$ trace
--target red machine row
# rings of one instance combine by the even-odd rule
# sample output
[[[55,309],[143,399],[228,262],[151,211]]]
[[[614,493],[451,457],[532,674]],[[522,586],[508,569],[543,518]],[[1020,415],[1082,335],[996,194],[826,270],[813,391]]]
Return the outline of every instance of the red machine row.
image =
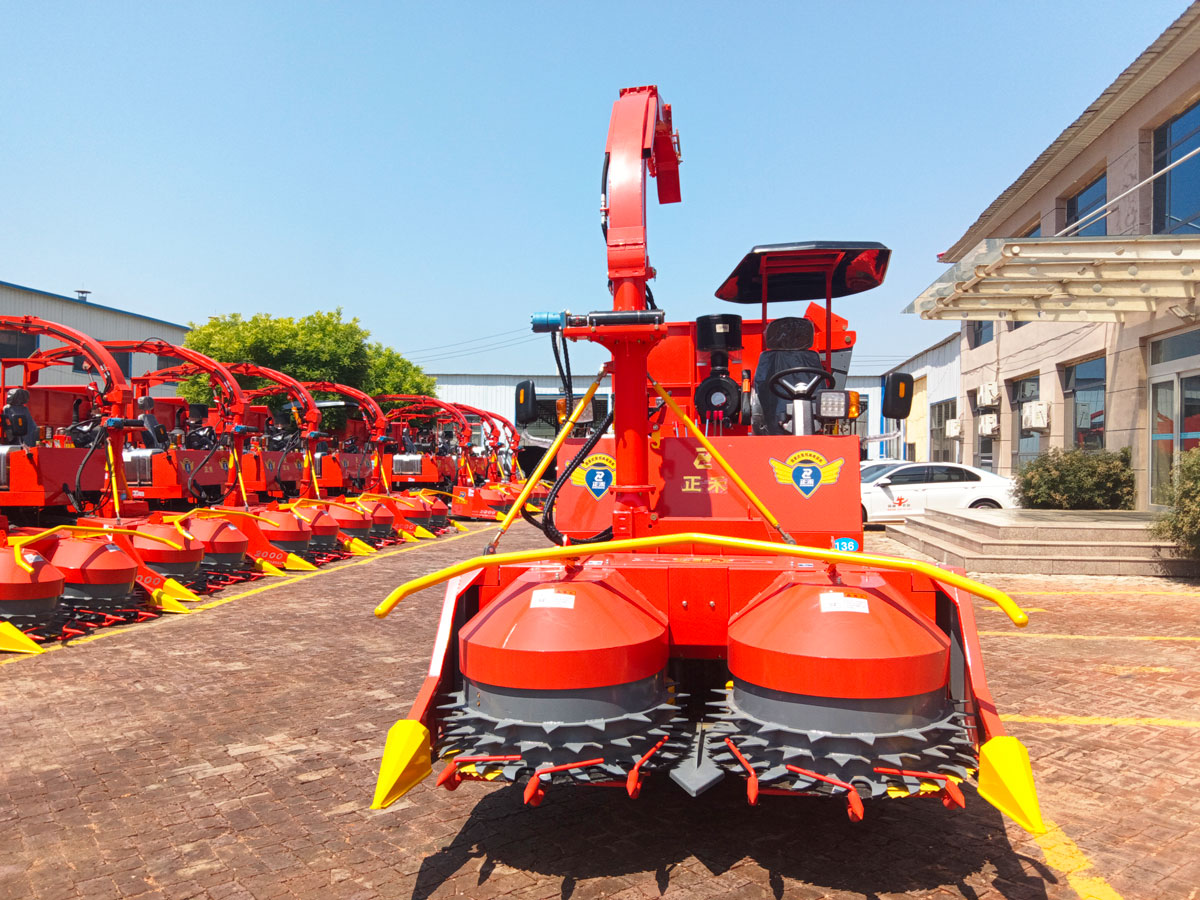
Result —
[[[59,324],[28,317],[2,316],[0,328],[36,335],[56,345],[23,358],[0,360],[0,391],[6,400],[0,420],[0,651],[38,652],[43,642],[80,636],[94,628],[151,618],[162,612],[186,612],[201,595],[234,583],[368,553],[388,543],[434,537],[460,526],[453,519],[495,519],[509,509],[519,488],[517,473],[503,462],[513,451],[516,429],[500,416],[416,396],[371,397],[350,386],[325,382],[302,383],[284,373],[249,363],[223,364],[193,350],[158,340],[100,342]],[[192,379],[207,383],[213,399],[199,405],[154,389]],[[160,366],[127,379],[112,354],[148,354]],[[42,376],[60,366],[87,373],[87,384],[42,384]],[[421,427],[441,428],[452,425],[454,445],[423,446]],[[323,432],[323,410],[332,406],[344,411],[336,427]],[[480,420],[485,441],[473,443],[471,418]]]

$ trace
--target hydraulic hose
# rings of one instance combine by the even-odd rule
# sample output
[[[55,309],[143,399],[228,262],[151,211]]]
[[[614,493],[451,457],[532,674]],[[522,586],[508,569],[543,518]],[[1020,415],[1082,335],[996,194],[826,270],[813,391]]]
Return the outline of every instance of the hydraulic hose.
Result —
[[[93,454],[100,446],[108,441],[108,431],[101,428],[94,437],[76,473],[75,480],[75,488],[73,492],[68,491],[68,497],[78,513],[83,513],[82,476],[86,466]]]
[[[612,423],[613,415],[610,411],[559,476],[547,496],[542,513],[542,521],[538,521],[525,509],[521,509],[522,516],[529,522],[540,529],[550,541],[560,546],[566,546],[569,540],[555,526],[553,512],[558,493],[567,482],[573,472],[594,448]],[[614,530],[609,527],[589,537],[571,539],[570,544],[588,544],[611,540]]]
[[[208,498],[202,497],[195,487],[194,481],[196,476],[211,459],[215,453],[220,447],[220,441],[218,438],[208,453],[189,475],[186,483],[187,491],[200,503],[208,502]]]

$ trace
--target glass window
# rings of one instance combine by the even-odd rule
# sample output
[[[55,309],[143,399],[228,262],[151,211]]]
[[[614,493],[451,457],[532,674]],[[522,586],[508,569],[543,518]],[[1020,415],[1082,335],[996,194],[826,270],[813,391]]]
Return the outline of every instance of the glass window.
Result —
[[[36,351],[38,344],[37,335],[21,333],[7,330],[0,332],[0,358],[9,359],[24,359],[30,356]]]
[[[1200,354],[1200,330],[1193,330],[1164,338],[1151,343],[1151,365],[1155,365],[1169,362]]]
[[[897,467],[896,463],[878,463],[864,467],[861,471],[860,476],[861,483],[865,484],[875,480]]]
[[[934,462],[957,462],[957,441],[947,438],[945,434],[946,422],[957,417],[957,403],[956,398],[932,404],[929,409],[930,421],[930,450],[929,461]]]
[[[119,369],[126,378],[132,377],[131,352],[110,352]],[[94,370],[85,360],[83,356],[77,355],[73,357],[72,371],[81,374],[92,374]]]
[[[1021,236],[1025,238],[1036,238],[1041,237],[1041,229],[1040,223],[1032,227],[1026,234]]]
[[[976,348],[985,344],[993,339],[994,331],[994,323],[990,320],[974,320],[967,323],[968,346],[972,349]]]
[[[1024,404],[1039,400],[1039,380],[1037,376],[1012,382],[1010,386],[1015,445],[1012,461],[1014,471],[1026,463],[1036,458],[1043,450],[1044,435],[1037,431],[1022,429],[1021,424],[1021,412]]]
[[[975,443],[974,448],[974,466],[994,472],[993,437],[979,434],[980,417],[982,412],[977,403],[977,393],[974,389],[967,393],[968,403],[972,413],[972,425]]]
[[[530,435],[540,438],[554,438],[558,432],[556,398],[554,394],[544,395],[539,393],[537,401],[537,411],[540,419],[524,428]],[[609,397],[597,394],[593,399],[593,422],[576,424],[572,437],[585,437],[608,415]],[[581,391],[574,396],[577,403],[583,392]]]
[[[1107,203],[1107,192],[1106,175],[1101,175],[1098,179],[1067,200],[1066,209],[1068,226],[1084,218]],[[1081,236],[1102,235],[1107,234],[1107,221],[1105,217],[1099,216],[1084,225],[1075,235]]]
[[[1101,358],[1067,367],[1065,389],[1068,430],[1066,436],[1068,449],[1100,450],[1104,448],[1105,394],[1106,360]]]
[[[928,481],[931,483],[941,483],[960,482],[964,481],[962,470],[954,466],[941,466],[935,465],[929,467],[929,474]]]
[[[1169,485],[1174,458],[1175,424],[1174,380],[1152,384],[1151,389],[1151,457],[1150,485],[1151,502],[1157,504],[1166,503],[1165,489]]]
[[[928,479],[928,471],[930,467],[922,465],[916,466],[909,466],[898,469],[887,476],[892,485],[927,483]]]
[[[1200,158],[1192,158],[1154,181],[1153,233],[1200,233]],[[1156,129],[1154,136],[1154,171],[1158,172],[1200,145],[1200,103]]]
[[[157,355],[155,364],[156,370],[171,368],[183,364],[183,360],[179,358],[171,356],[167,356]]]

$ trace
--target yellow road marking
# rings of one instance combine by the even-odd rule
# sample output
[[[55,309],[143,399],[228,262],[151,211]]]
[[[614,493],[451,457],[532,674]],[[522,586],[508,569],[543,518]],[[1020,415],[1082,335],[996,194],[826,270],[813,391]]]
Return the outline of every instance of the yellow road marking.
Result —
[[[432,542],[428,541],[374,554],[357,560],[344,562],[335,566],[271,581],[258,587],[199,605],[188,606],[190,610],[197,611],[211,609],[242,598],[299,582],[320,575],[334,573],[352,567],[366,564],[388,557],[428,547],[444,545],[486,530],[493,526],[489,524]],[[68,643],[72,646],[88,643],[127,632],[136,627],[136,623],[124,626],[117,626],[101,629],[83,637],[73,639]],[[21,654],[0,660],[0,667],[27,659],[36,658],[45,654],[30,655]],[[66,649],[59,641],[45,647],[46,653]]]
[[[1011,590],[1007,592],[1011,595],[1028,596],[1089,596],[1098,599],[1108,599],[1108,595],[1118,594],[1123,595],[1129,594],[1136,595],[1161,596],[1200,597],[1200,592],[1192,591],[1153,591],[1132,589],[1128,590],[1097,587],[1096,589],[1087,591],[1033,591]]]
[[[1014,637],[1071,640],[1098,641],[1157,641],[1200,642],[1200,636],[1182,636],[1108,635],[1082,635],[1055,633],[1033,633],[1025,631],[979,631],[978,635],[985,636]]]
[[[1066,875],[1069,885],[1082,900],[1123,900],[1122,896],[1109,885],[1106,880],[1095,872],[1092,862],[1080,848],[1054,823],[1047,819],[1048,832],[1033,837],[1042,850],[1048,866]]]
[[[1133,717],[1075,716],[1071,715],[1055,716],[1034,716],[1015,714],[1001,714],[1001,721],[1021,723],[1102,726],[1144,726],[1159,727],[1200,728],[1200,720],[1169,719],[1165,718]]]

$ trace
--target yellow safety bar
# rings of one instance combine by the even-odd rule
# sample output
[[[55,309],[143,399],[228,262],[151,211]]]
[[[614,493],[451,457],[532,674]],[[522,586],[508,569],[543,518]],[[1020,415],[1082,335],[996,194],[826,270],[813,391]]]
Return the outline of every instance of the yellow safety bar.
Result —
[[[698,533],[678,534],[617,540],[603,543],[522,551],[476,557],[404,583],[391,592],[374,610],[375,617],[383,618],[407,596],[475,569],[506,564],[577,558],[612,552],[641,550],[687,544],[698,544],[854,565],[867,566],[916,573],[958,588],[995,604],[1020,628],[1028,623],[1028,615],[1004,592],[925,562],[749,539]]]
[[[8,536],[7,542],[13,548],[14,560],[18,567],[28,573],[32,573],[33,569],[22,557],[20,551],[23,546],[43,539],[48,536],[61,531],[100,535],[113,534],[127,534],[166,544],[173,549],[183,549],[181,545],[169,539],[149,534],[132,529],[98,526],[59,525],[31,535]]]
[[[795,540],[785,531],[778,520],[754,493],[742,478],[724,459],[696,424],[683,411],[669,394],[651,377],[651,385],[678,419],[682,421],[686,428],[699,442],[742,492],[768,523],[776,529],[786,542],[795,545]]]
[[[415,502],[410,498],[404,497],[398,494],[379,494],[371,492],[365,492],[358,495],[358,499],[366,499],[401,503],[410,509],[415,507]]]
[[[199,508],[170,517],[164,517],[164,521],[175,521],[194,517],[203,518],[222,518],[228,516],[239,516],[248,518],[271,525],[276,524],[270,519],[243,510],[225,509]]]
[[[502,521],[497,533],[486,549],[488,553],[494,553],[500,540],[523,509],[534,488],[540,481],[543,474],[556,457],[558,450],[573,430],[584,410],[588,407],[609,369],[609,363],[604,363],[595,379],[568,418],[532,473],[526,481],[516,499]]]
[[[309,523],[313,520],[305,519],[294,509],[301,504],[326,507],[331,506],[337,506],[364,515],[368,515],[356,499],[348,502],[327,498],[318,500],[310,498],[298,498],[289,504],[281,505],[281,509],[291,511],[304,521]]]

